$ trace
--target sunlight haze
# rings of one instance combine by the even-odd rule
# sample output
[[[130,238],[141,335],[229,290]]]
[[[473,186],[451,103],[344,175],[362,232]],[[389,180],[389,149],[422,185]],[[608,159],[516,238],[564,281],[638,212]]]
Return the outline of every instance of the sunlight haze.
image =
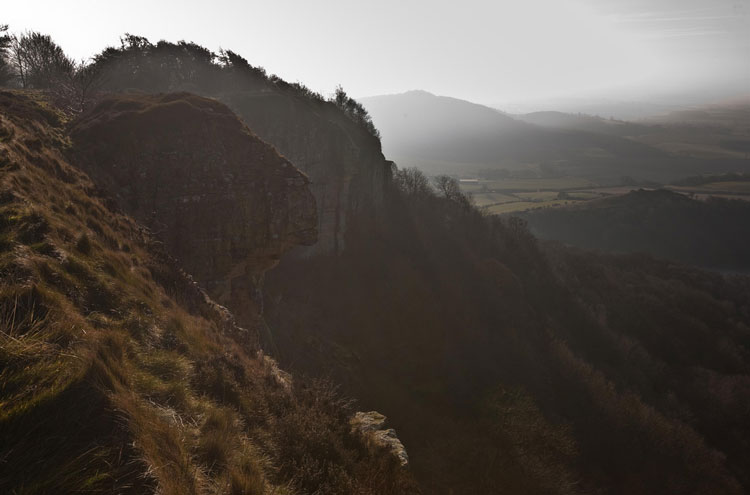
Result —
[[[606,97],[628,100],[660,98],[677,94],[711,99],[735,96],[750,86],[750,20],[748,0],[626,1],[567,0],[434,2],[420,1],[347,2],[342,0],[266,2],[219,0],[210,9],[200,2],[157,2],[137,0],[127,4],[86,0],[69,7],[57,1],[42,1],[33,4],[11,3],[4,7],[2,23],[9,23],[11,31],[35,30],[51,34],[74,59],[87,59],[106,46],[119,45],[119,36],[126,32],[148,37],[153,43],[161,39],[194,41],[211,49],[228,48],[289,81],[299,81],[324,94],[330,94],[339,83],[357,97],[419,89],[485,103],[564,97]]]

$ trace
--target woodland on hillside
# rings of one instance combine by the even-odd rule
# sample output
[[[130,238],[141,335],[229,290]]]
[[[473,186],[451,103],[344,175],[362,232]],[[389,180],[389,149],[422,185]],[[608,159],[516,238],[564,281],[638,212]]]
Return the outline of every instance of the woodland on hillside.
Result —
[[[539,244],[518,218],[485,217],[463,202],[425,188],[417,170],[398,171],[386,226],[366,225],[352,231],[347,250],[340,257],[323,260],[285,260],[267,276],[267,317],[273,326],[281,361],[293,370],[329,373],[368,406],[377,407],[391,417],[412,456],[413,470],[430,491],[443,492],[447,485],[462,493],[497,493],[510,486],[513,493],[666,493],[738,493],[745,480],[748,458],[742,446],[748,434],[741,412],[748,405],[748,284],[745,278],[730,279],[641,255],[621,256],[593,255],[554,245]]]
[[[750,220],[750,201],[710,197],[704,200],[693,199],[683,194],[666,190],[638,190],[623,196],[602,199],[571,207],[533,210],[519,215],[529,222],[530,230],[543,239],[549,239],[580,247],[610,252],[640,252],[707,268],[746,273],[750,268],[750,254],[747,249],[750,233],[744,227]],[[691,186],[711,179],[692,178],[686,180]]]

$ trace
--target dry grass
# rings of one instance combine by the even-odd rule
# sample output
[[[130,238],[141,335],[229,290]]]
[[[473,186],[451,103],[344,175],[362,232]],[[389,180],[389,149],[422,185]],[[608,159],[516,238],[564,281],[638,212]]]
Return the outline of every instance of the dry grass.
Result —
[[[144,231],[130,219],[107,208],[85,175],[66,163],[64,119],[38,95],[0,92],[0,159],[0,439],[0,493],[42,493],[55,492],[188,494],[193,493],[388,493],[368,488],[374,477],[365,475],[372,456],[348,434],[345,412],[331,396],[314,398],[277,379],[281,376],[272,361],[256,357],[255,350],[216,327],[209,309],[188,305],[197,298],[186,292],[191,285]],[[409,478],[405,472],[392,471],[392,478]]]

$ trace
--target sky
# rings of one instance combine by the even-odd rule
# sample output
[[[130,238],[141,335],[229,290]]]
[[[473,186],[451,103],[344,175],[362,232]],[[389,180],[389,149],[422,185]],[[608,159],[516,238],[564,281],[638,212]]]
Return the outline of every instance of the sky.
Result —
[[[193,41],[213,50],[228,48],[290,82],[300,82],[327,96],[340,83],[349,94],[358,97],[420,89],[481,103],[507,102],[559,98],[607,98],[626,101],[690,98],[718,100],[750,93],[750,0],[464,0],[457,2],[414,0],[306,0],[121,1],[97,0],[37,0],[25,2],[5,1],[0,13],[0,24],[9,24],[11,32],[34,30],[50,34],[74,59],[87,59],[107,46],[119,45],[119,37],[127,31],[153,40]]]

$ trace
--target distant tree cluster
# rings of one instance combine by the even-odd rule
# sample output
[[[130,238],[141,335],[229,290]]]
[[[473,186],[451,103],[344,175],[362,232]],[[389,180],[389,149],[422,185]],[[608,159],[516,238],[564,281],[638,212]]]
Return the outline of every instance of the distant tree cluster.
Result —
[[[76,65],[52,39],[49,35],[45,35],[38,32],[29,32],[13,37],[11,47],[11,62],[16,76],[22,88],[48,89],[66,82],[74,78]]]
[[[434,183],[439,195],[450,201],[455,203],[467,210],[473,208],[473,202],[472,197],[464,193],[460,189],[460,185],[458,180],[452,177],[445,175],[439,175],[434,178]]]
[[[464,210],[471,210],[475,209],[472,197],[464,193],[460,189],[460,184],[458,180],[447,175],[439,175],[434,177],[431,184],[430,179],[419,169],[415,167],[409,167],[401,169],[396,169],[393,174],[393,182],[397,190],[407,197],[418,198],[436,197],[445,199],[452,203],[459,205]]]
[[[380,134],[374,125],[369,114],[362,104],[347,95],[342,87],[338,85],[332,100],[348,117],[366,129],[369,133],[380,139]]]
[[[290,83],[275,75],[268,75],[263,67],[253,66],[244,58],[232,50],[222,49],[217,53],[192,42],[181,41],[174,43],[162,40],[154,44],[143,36],[127,33],[121,38],[119,47],[107,47],[89,63],[84,62],[76,63],[47,35],[36,32],[28,32],[18,35],[8,34],[8,25],[0,25],[0,85],[21,88],[50,90],[64,107],[72,111],[84,111],[99,92],[135,89],[157,92],[188,91],[206,95],[214,95],[229,91],[245,90],[258,91],[280,91],[292,94],[316,104],[330,104],[339,109],[345,116],[378,140],[380,135],[366,109],[357,101],[349,97],[341,87],[337,88],[334,96],[327,100],[320,94],[298,82]]]
[[[26,32],[20,35],[10,34],[7,25],[0,25],[0,83],[12,87],[42,89],[49,89],[74,78],[77,66],[49,36],[38,32]]]
[[[750,255],[747,246],[750,241],[750,232],[746,227],[750,219],[750,202],[713,197],[706,200],[693,200],[684,195],[666,190],[639,190],[622,196],[605,199],[570,208],[554,208],[531,211],[523,214],[536,235],[544,239],[560,241],[571,245],[608,252],[641,252],[703,267],[743,271],[750,269]],[[688,185],[700,184],[701,177],[691,180],[686,179]],[[740,176],[733,176],[733,180],[740,180]],[[714,182],[719,175],[707,181]]]
[[[12,45],[12,37],[7,33],[8,29],[8,25],[0,25],[0,85],[5,85],[12,78],[12,72],[8,57],[11,45]]]
[[[154,44],[144,37],[128,34],[121,38],[121,47],[109,47],[95,57],[94,65],[107,76],[111,90],[135,88],[151,91],[167,92],[180,90],[198,92],[204,94],[216,94],[228,91],[243,90],[268,91],[273,90],[287,92],[317,104],[333,104],[341,110],[343,114],[373,136],[379,139],[380,135],[364,107],[346,94],[341,87],[337,88],[335,95],[329,100],[300,83],[289,83],[275,75],[268,75],[264,68],[251,65],[246,59],[232,50],[221,49],[218,54],[193,43],[182,41],[173,43],[162,40]]]
[[[264,79],[269,78],[264,68],[252,66],[245,58],[230,50],[219,49],[218,60],[221,65],[228,70],[236,71],[239,73],[245,72],[246,73],[253,74],[258,77]]]
[[[83,111],[88,101],[100,84],[100,75],[91,64],[84,62],[77,63],[67,56],[61,47],[48,35],[32,31],[26,32],[19,35],[9,34],[7,25],[0,25],[0,85],[24,89],[40,89],[49,91],[62,108],[72,111]]]
[[[715,182],[741,182],[750,181],[750,174],[740,173],[727,173],[723,174],[708,174],[696,176],[691,176],[674,182],[675,185],[690,186],[695,186],[707,184]]]
[[[407,167],[409,168],[396,169],[393,176],[393,183],[400,192],[407,196],[416,197],[434,195],[427,177],[422,171],[415,167]]]

